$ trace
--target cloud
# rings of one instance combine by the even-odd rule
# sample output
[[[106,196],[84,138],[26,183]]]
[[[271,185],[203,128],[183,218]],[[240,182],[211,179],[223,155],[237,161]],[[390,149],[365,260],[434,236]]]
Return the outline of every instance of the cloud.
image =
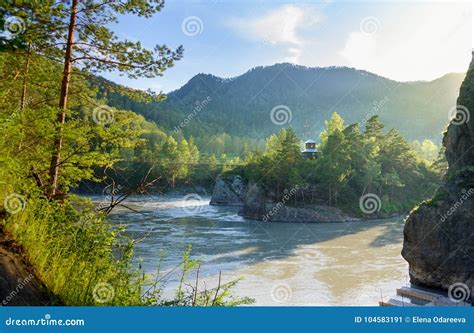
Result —
[[[399,24],[390,16],[384,15],[372,20],[373,26],[369,34],[364,25],[364,18],[359,19],[361,23],[359,29],[348,32],[345,41],[338,54],[345,60],[343,64],[367,70],[393,79],[402,81],[422,79],[429,80],[439,77],[448,72],[460,72],[466,70],[466,59],[470,56],[472,25],[472,16],[470,4],[460,3],[449,4],[435,3],[428,6],[411,8],[404,12],[403,24]]]
[[[373,35],[368,35],[361,32],[351,32],[349,35],[346,43],[343,50],[340,53],[343,57],[347,59],[353,64],[360,64],[368,62],[374,60],[371,58],[375,57],[376,46],[377,44],[376,39],[377,37]]]
[[[264,15],[247,18],[240,18],[231,20],[230,25],[245,37],[251,40],[267,43],[277,46],[284,46],[286,51],[287,61],[297,63],[303,51],[306,42],[303,36],[302,32],[311,28],[320,23],[321,18],[318,12],[311,8],[305,6],[289,5],[285,5],[263,14]]]

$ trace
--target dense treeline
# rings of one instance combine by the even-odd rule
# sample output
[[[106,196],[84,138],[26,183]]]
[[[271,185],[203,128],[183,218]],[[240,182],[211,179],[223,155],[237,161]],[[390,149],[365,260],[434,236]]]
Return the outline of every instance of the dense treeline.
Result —
[[[119,39],[107,26],[125,14],[148,18],[161,10],[164,2],[143,0],[118,2],[102,0],[38,1],[16,0],[1,4],[0,26],[8,20],[13,23],[0,35],[0,134],[2,138],[0,145],[0,223],[26,251],[26,256],[41,280],[51,293],[56,304],[77,305],[228,305],[248,303],[250,299],[234,297],[229,290],[236,282],[221,285],[212,290],[185,289],[184,283],[190,270],[199,264],[185,253],[183,257],[183,282],[172,300],[161,299],[160,286],[155,285],[143,292],[147,277],[131,265],[134,242],[123,235],[123,228],[109,224],[106,215],[88,200],[71,194],[70,190],[87,181],[104,181],[104,172],[136,163],[148,163],[159,169],[158,178],[173,182],[191,176],[188,165],[206,157],[200,156],[192,140],[176,139],[132,111],[110,107],[95,74],[99,72],[116,71],[133,78],[159,76],[182,57],[182,46],[174,50],[160,44],[152,49],[144,49],[140,42]],[[163,96],[109,84],[108,91],[119,91],[131,98],[145,102],[160,101]]]
[[[264,140],[255,138],[244,131],[238,135],[231,135],[225,131],[224,125],[217,128],[214,120],[212,121],[206,116],[201,113],[206,113],[207,106],[213,101],[209,96],[197,96],[191,107],[183,109],[177,105],[170,109],[164,110],[162,105],[167,101],[144,102],[142,99],[130,98],[129,88],[122,87],[105,79],[100,77],[95,77],[94,82],[99,88],[98,97],[106,97],[108,105],[121,109],[127,109],[144,116],[146,120],[159,124],[161,128],[174,137],[175,140],[180,141],[184,138],[193,141],[202,153],[208,155],[213,155],[224,162],[228,158],[243,157],[255,148],[264,146]]]
[[[321,155],[315,159],[304,159],[300,152],[300,141],[293,129],[284,129],[268,138],[265,151],[258,150],[249,155],[243,168],[238,169],[249,181],[260,184],[267,194],[276,200],[280,200],[283,195],[297,185],[301,189],[311,185],[319,190],[316,198],[303,196],[289,203],[302,205],[310,203],[314,200],[341,207],[354,212],[358,210],[360,197],[368,193],[376,194],[381,200],[383,212],[400,212],[411,208],[417,203],[433,194],[446,168],[443,158],[435,158],[433,146],[428,140],[424,144],[425,148],[419,148],[419,153],[394,129],[384,132],[384,126],[379,120],[378,116],[371,117],[367,122],[363,131],[358,124],[344,125],[344,120],[335,112],[326,123],[326,128],[321,134],[319,148]]]

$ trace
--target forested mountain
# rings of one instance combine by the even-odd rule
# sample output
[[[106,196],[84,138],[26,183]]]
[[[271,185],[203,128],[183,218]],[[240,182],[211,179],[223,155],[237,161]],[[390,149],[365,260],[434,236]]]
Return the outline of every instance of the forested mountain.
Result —
[[[277,131],[282,127],[272,122],[270,116],[272,108],[279,105],[287,106],[291,113],[291,121],[285,122],[283,127],[292,126],[301,138],[318,137],[331,113],[336,112],[349,122],[363,123],[373,115],[379,115],[381,119],[388,127],[397,129],[409,140],[428,138],[436,142],[440,141],[442,132],[448,122],[449,110],[454,106],[464,74],[448,74],[436,80],[428,82],[397,82],[365,71],[344,67],[311,68],[284,63],[266,67],[257,67],[238,77],[226,79],[207,74],[198,74],[181,88],[168,94],[166,101],[149,105],[134,102],[118,93],[110,94],[109,101],[114,106],[133,110],[158,123],[161,127],[183,133],[185,137],[192,136],[196,138],[209,137],[209,133],[225,133],[242,138],[263,138]]]

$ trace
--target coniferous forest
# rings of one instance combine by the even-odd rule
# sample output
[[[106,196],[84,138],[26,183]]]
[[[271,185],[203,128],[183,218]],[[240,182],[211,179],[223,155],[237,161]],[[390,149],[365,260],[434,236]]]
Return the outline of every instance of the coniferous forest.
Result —
[[[238,176],[244,188],[254,186],[260,191],[264,205],[277,203],[292,208],[333,207],[367,224],[372,219],[403,216],[434,195],[449,173],[441,138],[448,124],[447,112],[454,102],[465,74],[451,73],[433,81],[399,82],[362,70],[346,67],[306,67],[286,63],[257,67],[235,78],[221,78],[213,75],[193,73],[185,85],[168,93],[133,88],[111,81],[110,72],[137,81],[165,77],[187,57],[186,45],[173,47],[161,42],[158,33],[153,48],[115,32],[112,26],[126,16],[145,21],[159,18],[166,6],[162,0],[110,1],[106,0],[36,1],[10,0],[0,6],[0,26],[10,27],[0,37],[0,203],[0,238],[16,244],[39,282],[32,303],[46,305],[119,305],[220,306],[253,304],[252,296],[234,292],[240,278],[222,280],[219,271],[217,286],[200,286],[200,268],[206,262],[194,258],[191,240],[179,259],[180,277],[171,295],[166,293],[159,279],[145,271],[134,253],[138,241],[127,233],[128,223],[111,223],[117,210],[147,215],[127,203],[130,198],[167,195],[210,197],[220,180]],[[376,214],[371,215],[361,209],[360,198],[370,194],[379,200]],[[308,139],[314,139],[317,153],[310,158],[301,153]],[[273,108],[283,105],[286,121],[274,117]],[[242,194],[232,189],[225,195],[238,197],[246,204]],[[341,98],[350,86],[353,99],[349,102]],[[304,84],[310,87],[301,96],[295,92]],[[165,254],[156,254],[157,265],[166,260]],[[94,196],[106,197],[98,206]],[[112,291],[112,297],[100,297]]]

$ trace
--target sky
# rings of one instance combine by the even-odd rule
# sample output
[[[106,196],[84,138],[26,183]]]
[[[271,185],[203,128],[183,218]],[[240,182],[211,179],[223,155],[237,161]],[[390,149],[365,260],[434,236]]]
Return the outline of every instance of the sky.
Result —
[[[369,71],[397,81],[432,80],[451,72],[465,72],[471,59],[471,51],[474,44],[473,23],[473,3],[469,1],[372,1],[368,2],[351,1],[209,0],[167,0],[163,10],[152,18],[146,19],[129,15],[119,17],[119,23],[110,26],[121,39],[140,40],[144,46],[151,48],[158,44],[165,44],[173,48],[183,45],[185,56],[159,78],[132,80],[114,73],[109,73],[104,76],[118,83],[135,88],[167,92],[180,88],[196,74],[207,73],[226,78],[238,76],[254,67],[286,62],[312,67],[346,66]]]

